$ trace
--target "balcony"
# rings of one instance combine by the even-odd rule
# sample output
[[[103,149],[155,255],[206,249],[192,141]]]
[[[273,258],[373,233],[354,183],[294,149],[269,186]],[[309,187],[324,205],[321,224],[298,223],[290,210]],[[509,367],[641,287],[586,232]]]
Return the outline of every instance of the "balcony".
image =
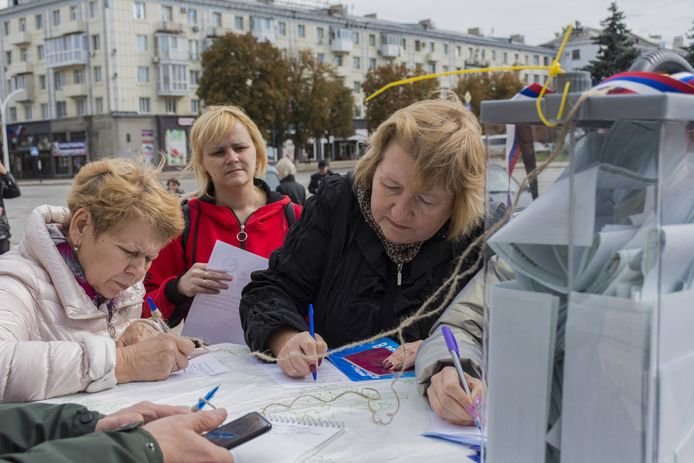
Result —
[[[277,33],[274,19],[255,16],[251,18],[251,34],[260,42],[266,41],[273,44],[277,42]]]
[[[395,58],[400,56],[401,52],[401,48],[399,44],[382,44],[380,50],[381,56],[388,58]]]
[[[425,55],[425,60],[430,63],[434,63],[438,62],[438,59],[433,52],[427,52]]]
[[[353,48],[353,43],[351,38],[347,39],[335,38],[331,40],[330,46],[333,53],[350,53]]]
[[[155,32],[160,32],[178,34],[182,34],[184,30],[184,24],[171,21],[160,21],[155,24]]]
[[[26,32],[17,32],[12,34],[8,37],[8,41],[10,45],[20,45],[29,44],[31,41],[31,33],[24,31]]]
[[[24,89],[24,92],[19,93],[18,95],[14,97],[14,101],[21,102],[29,102],[34,101],[36,95],[35,91],[33,75],[29,74],[24,75],[16,77],[22,77],[21,87],[12,87],[12,91],[18,88]]]
[[[47,68],[57,68],[78,65],[87,65],[89,53],[86,34],[73,34],[70,35],[47,39],[46,41],[45,64]]]
[[[158,83],[157,90],[159,96],[185,96],[189,94],[188,75],[189,74],[188,65],[165,63],[158,66]]]
[[[207,29],[206,36],[209,37],[222,37],[228,34],[230,31],[229,29],[222,27],[208,27]]]
[[[88,93],[88,89],[86,83],[77,83],[73,84],[65,85],[62,88],[62,92],[65,97],[77,97],[86,96]]]
[[[188,62],[189,58],[189,52],[184,49],[168,49],[164,50],[159,50],[156,55],[154,61],[162,63],[173,62]]]
[[[188,87],[187,83],[176,86],[166,85],[160,82],[158,89],[158,96],[187,96],[189,92],[188,91]]]
[[[82,20],[75,20],[73,21],[69,21],[63,22],[59,25],[52,28],[51,33],[52,36],[67,35],[73,34],[82,33],[87,31],[86,22]]]
[[[10,75],[23,74],[34,73],[34,64],[28,61],[24,62],[13,62],[8,68],[7,73]]]

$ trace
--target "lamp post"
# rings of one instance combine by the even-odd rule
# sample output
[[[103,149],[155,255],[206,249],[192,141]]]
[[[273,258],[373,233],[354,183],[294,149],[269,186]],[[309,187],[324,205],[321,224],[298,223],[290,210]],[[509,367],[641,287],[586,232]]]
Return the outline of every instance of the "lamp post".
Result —
[[[10,171],[9,152],[7,136],[6,127],[6,106],[10,99],[21,92],[25,91],[25,89],[21,88],[15,90],[9,94],[7,96],[0,105],[0,113],[2,133],[3,145],[3,163],[8,171]]]

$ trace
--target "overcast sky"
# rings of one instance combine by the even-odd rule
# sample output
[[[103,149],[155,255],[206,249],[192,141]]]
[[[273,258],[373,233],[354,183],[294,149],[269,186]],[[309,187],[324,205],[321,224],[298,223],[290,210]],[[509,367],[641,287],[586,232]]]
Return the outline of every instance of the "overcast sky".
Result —
[[[528,44],[536,45],[552,39],[555,32],[560,31],[562,26],[578,20],[585,26],[600,27],[600,21],[608,15],[609,0],[482,0],[473,2],[469,0],[345,0],[345,4],[349,5],[351,13],[358,15],[377,13],[378,18],[406,22],[416,22],[422,19],[432,19],[436,28],[463,32],[472,27],[480,27],[485,35],[506,36],[517,33],[524,34]],[[694,0],[622,0],[617,2],[619,9],[625,13],[627,26],[635,33],[646,37],[651,34],[659,34],[671,45],[674,35],[683,35],[692,28],[694,20]]]

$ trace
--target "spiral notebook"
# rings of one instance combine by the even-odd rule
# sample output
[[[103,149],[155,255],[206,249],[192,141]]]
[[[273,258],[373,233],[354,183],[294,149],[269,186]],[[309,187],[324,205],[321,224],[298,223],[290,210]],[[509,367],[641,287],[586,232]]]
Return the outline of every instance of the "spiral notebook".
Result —
[[[232,450],[236,463],[297,463],[305,461],[310,457],[324,448],[344,433],[344,427],[341,422],[329,420],[315,419],[308,417],[297,418],[285,416],[270,415],[265,417],[272,423],[272,430]]]

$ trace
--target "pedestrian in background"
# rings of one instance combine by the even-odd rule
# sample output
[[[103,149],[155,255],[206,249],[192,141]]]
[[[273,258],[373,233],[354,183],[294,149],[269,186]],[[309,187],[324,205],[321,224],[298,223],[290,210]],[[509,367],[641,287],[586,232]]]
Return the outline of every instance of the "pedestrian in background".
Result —
[[[316,194],[325,177],[334,173],[328,169],[326,160],[320,160],[318,163],[318,172],[311,175],[310,183],[308,189],[311,194]]]
[[[295,181],[296,168],[293,162],[288,157],[283,157],[276,165],[276,166],[280,180],[280,184],[276,189],[277,192],[288,196],[295,203],[303,206],[306,198],[306,192],[304,186]]]
[[[10,249],[10,239],[11,235],[10,230],[10,226],[4,203],[4,199],[9,199],[19,197],[21,192],[14,177],[0,161],[0,254],[3,254]]]
[[[166,184],[166,188],[168,192],[173,194],[177,196],[181,196],[185,193],[183,189],[180,187],[180,183],[179,180],[174,177],[172,177],[167,180]]]

